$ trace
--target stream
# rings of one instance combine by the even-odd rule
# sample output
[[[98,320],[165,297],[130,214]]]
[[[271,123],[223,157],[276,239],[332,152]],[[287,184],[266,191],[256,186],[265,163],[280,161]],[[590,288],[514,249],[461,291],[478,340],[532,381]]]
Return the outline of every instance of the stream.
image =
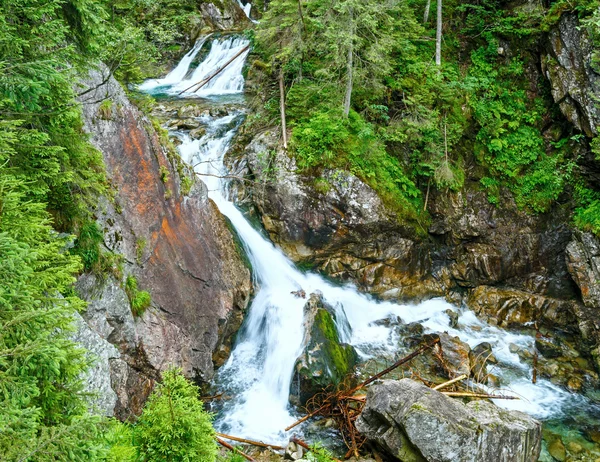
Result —
[[[237,37],[212,38],[208,36],[198,41],[165,78],[149,80],[140,86],[140,90],[162,98],[207,99],[214,105],[227,102],[227,115],[221,116],[202,115],[200,121],[207,131],[200,139],[193,139],[184,130],[171,133],[180,140],[179,151],[183,159],[195,168],[208,188],[210,197],[235,228],[252,265],[255,295],[230,357],[216,375],[214,388],[233,398],[223,403],[217,414],[215,426],[220,431],[242,437],[285,445],[293,432],[302,431],[302,426],[287,434],[283,430],[301,415],[288,403],[295,361],[302,351],[304,334],[303,308],[307,301],[291,293],[301,289],[308,294],[319,291],[324,301],[335,308],[337,326],[341,341],[352,344],[363,361],[375,358],[394,358],[401,340],[392,325],[375,321],[400,317],[404,323],[420,322],[427,332],[447,332],[474,347],[483,342],[489,342],[498,361],[493,372],[504,384],[500,393],[521,397],[517,400],[495,400],[495,404],[503,408],[523,411],[545,422],[562,433],[576,431],[578,425],[596,419],[600,424],[600,407],[581,395],[570,392],[543,378],[532,384],[532,370],[515,352],[515,347],[532,350],[535,338],[531,333],[504,330],[481,321],[465,307],[453,306],[441,299],[433,299],[417,304],[401,304],[379,301],[350,284],[338,285],[315,273],[301,271],[252,224],[228,196],[227,170],[223,160],[245,116],[243,68],[248,51],[244,52],[207,84],[198,90],[179,93],[217,70],[249,44],[245,39]],[[190,69],[194,59],[204,47],[211,47],[205,58],[195,69]],[[457,328],[449,327],[448,308],[460,314]],[[541,460],[553,460],[544,449]],[[241,95],[232,104],[231,95]]]

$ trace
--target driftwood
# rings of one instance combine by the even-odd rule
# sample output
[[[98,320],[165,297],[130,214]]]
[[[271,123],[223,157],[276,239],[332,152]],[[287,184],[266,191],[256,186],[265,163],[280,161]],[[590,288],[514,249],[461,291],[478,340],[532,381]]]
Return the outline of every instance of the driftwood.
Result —
[[[242,54],[250,48],[250,44],[241,50],[226,63],[222,66],[216,71],[207,77],[185,89],[178,93],[178,96],[182,94],[195,87],[199,87],[193,91],[197,91],[209,82],[226,68]]]
[[[216,441],[221,445],[231,451],[239,454],[242,456],[250,462],[255,462],[255,460],[251,457],[240,450],[229,444],[221,439],[217,437],[216,436]]]
[[[520,399],[519,397],[502,395],[495,395],[483,393],[461,392],[440,392],[447,396],[456,397],[482,398],[491,399],[502,399],[513,400]]]
[[[441,390],[439,389],[445,388],[455,383],[463,380],[469,377],[465,374],[448,381],[438,385],[432,388],[434,390]]]
[[[285,448],[280,446],[265,443],[257,441],[250,440],[238,437],[217,432],[216,435],[221,438],[223,438],[242,443],[268,449],[279,450],[285,450]]]
[[[354,396],[355,393],[402,365],[407,363],[417,356],[439,344],[439,337],[435,339],[417,349],[412,353],[397,361],[391,366],[372,376],[358,385],[353,387],[341,385],[337,391],[325,391],[313,397],[307,404],[307,415],[285,429],[287,431],[312,417],[317,416],[334,419],[344,441],[349,450],[347,456],[359,457],[359,451],[366,441],[365,437],[359,434],[355,427],[355,422],[362,411],[366,401],[366,395]]]

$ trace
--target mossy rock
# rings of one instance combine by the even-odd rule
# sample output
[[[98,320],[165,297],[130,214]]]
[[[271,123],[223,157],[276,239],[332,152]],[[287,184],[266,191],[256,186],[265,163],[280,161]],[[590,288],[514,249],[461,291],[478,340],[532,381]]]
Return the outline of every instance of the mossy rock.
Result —
[[[358,356],[354,348],[350,345],[341,343],[339,337],[333,316],[324,306],[319,296],[312,295],[304,310],[308,327],[304,351],[296,361],[291,388],[291,400],[293,404],[305,404],[308,399],[326,389],[332,390],[342,382],[352,371],[358,360]]]

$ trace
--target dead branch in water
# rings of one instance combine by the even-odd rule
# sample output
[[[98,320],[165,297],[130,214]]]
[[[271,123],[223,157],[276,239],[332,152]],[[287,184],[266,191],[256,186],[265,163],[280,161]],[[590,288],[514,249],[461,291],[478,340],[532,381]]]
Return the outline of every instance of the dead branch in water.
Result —
[[[446,396],[457,397],[467,397],[471,398],[490,399],[501,399],[514,400],[521,398],[514,396],[498,395],[494,395],[482,393],[460,392],[440,392]]]
[[[217,432],[216,435],[219,437],[246,444],[252,445],[258,447],[269,449],[278,450],[285,450],[285,448],[280,446],[268,444],[261,442],[246,439],[238,437]]]
[[[249,461],[250,462],[256,462],[255,459],[254,459],[240,450],[229,444],[221,439],[217,437],[216,436],[216,441],[221,445],[231,451],[239,454]]]
[[[400,359],[390,366],[356,386],[342,384],[336,391],[326,390],[312,397],[307,403],[307,415],[285,429],[287,431],[312,417],[318,416],[331,419],[335,422],[348,449],[348,458],[352,455],[358,458],[361,447],[365,444],[366,438],[356,430],[355,423],[361,412],[366,402],[366,395],[353,396],[355,393],[426,351],[431,349],[440,343],[438,337],[426,344],[423,345],[412,353]]]
[[[250,48],[250,44],[241,50],[226,63],[222,66],[219,69],[209,76],[194,84],[178,93],[178,97],[182,94],[195,87],[199,87],[194,90],[195,93],[197,91],[212,80],[215,77],[219,74],[234,61],[241,55]]]

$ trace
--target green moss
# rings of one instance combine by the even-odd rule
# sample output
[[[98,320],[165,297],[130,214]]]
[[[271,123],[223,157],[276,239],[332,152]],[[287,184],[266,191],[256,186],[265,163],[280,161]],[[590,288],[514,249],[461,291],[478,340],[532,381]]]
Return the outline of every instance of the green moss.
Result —
[[[113,102],[109,99],[105,99],[99,106],[98,110],[98,114],[101,119],[105,120],[109,120],[112,118],[112,114]]]
[[[142,259],[143,253],[146,247],[147,243],[146,239],[140,238],[136,240],[136,263],[140,264]]]
[[[321,356],[331,374],[332,381],[337,384],[349,373],[356,362],[356,354],[354,349],[349,345],[341,344],[333,318],[327,310],[323,309],[319,309],[315,315],[314,326],[314,330],[320,338],[314,339],[321,343],[323,349]]]

